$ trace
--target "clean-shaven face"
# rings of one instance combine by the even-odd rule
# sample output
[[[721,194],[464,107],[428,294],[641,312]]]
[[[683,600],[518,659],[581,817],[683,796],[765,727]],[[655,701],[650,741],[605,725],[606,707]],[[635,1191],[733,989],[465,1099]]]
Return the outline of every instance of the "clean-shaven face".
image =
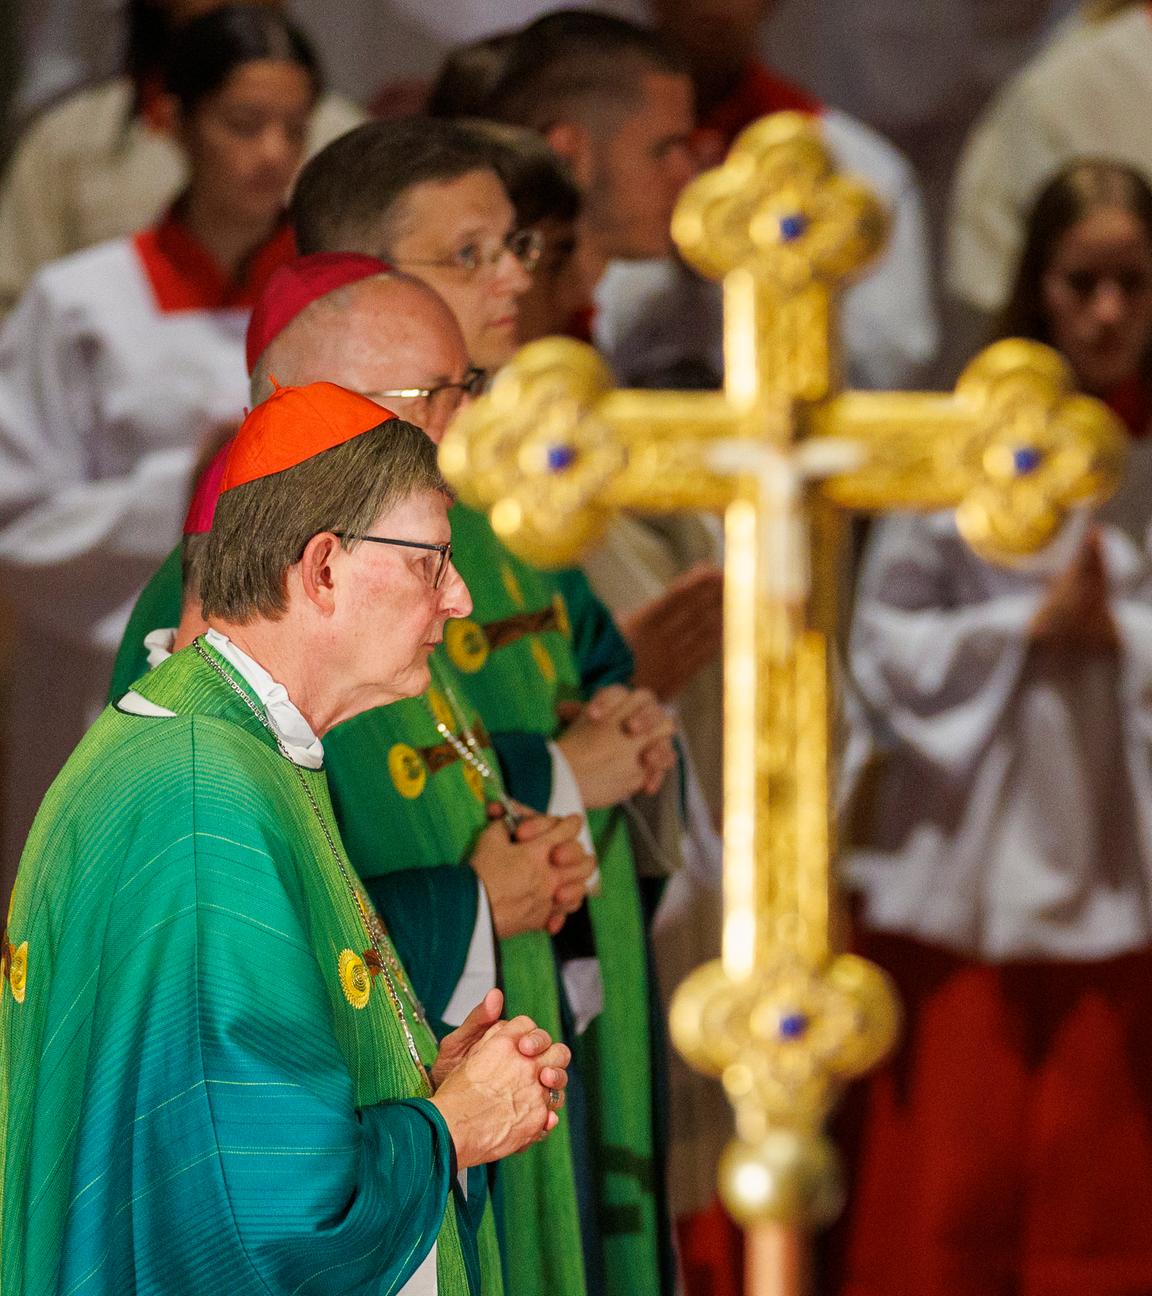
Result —
[[[341,675],[355,704],[349,714],[422,693],[430,684],[429,655],[442,638],[446,620],[470,614],[472,602],[455,566],[448,563],[438,589],[433,584],[440,557],[435,551],[363,540],[341,556],[345,576],[333,638],[340,643]],[[417,492],[377,518],[367,534],[373,537],[439,545],[451,541],[447,497],[436,491]]]

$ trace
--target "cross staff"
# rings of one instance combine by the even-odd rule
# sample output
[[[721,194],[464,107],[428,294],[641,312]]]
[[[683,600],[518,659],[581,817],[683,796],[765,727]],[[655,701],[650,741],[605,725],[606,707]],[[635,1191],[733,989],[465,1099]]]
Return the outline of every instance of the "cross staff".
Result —
[[[571,562],[602,535],[617,509],[725,511],[724,914],[722,959],[695,971],[677,991],[670,1016],[674,1041],[691,1064],[722,1079],[735,1111],[737,1134],[721,1165],[721,1192],[732,1214],[751,1226],[750,1279],[754,1292],[797,1290],[800,1280],[799,1232],[834,1217],[840,1202],[835,1157],[820,1128],[841,1086],[879,1062],[897,1038],[898,1009],[885,975],[865,960],[833,952],[829,929],[834,834],[830,806],[828,643],[835,625],[838,524],[842,509],[955,508],[962,535],[988,558],[1009,558],[1039,548],[1054,536],[1070,509],[1103,499],[1119,481],[1126,443],[1119,424],[1099,402],[1075,394],[1067,365],[1048,348],[1014,339],[991,346],[968,366],[952,393],[837,393],[834,316],[838,288],[882,249],[888,221],[865,186],[834,172],[814,121],[783,113],[753,124],[738,138],[725,164],[693,181],[678,203],[672,231],[684,259],[724,284],[725,380],[718,393],[618,390],[594,349],[556,337],[525,346],[483,399],[459,415],[441,446],[441,465],[469,504],[487,509],[495,530],[516,552],[544,566]]]

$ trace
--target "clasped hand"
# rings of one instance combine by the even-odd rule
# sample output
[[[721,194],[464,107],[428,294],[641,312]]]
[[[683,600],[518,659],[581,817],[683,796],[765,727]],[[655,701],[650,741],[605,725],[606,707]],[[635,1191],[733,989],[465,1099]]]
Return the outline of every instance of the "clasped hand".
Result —
[[[1088,534],[1070,567],[1051,582],[1046,596],[1033,619],[1029,635],[1034,645],[1053,651],[1110,652],[1119,648],[1119,638],[1111,610],[1107,570],[1102,550],[1100,531],[1092,530]]]
[[[612,806],[640,792],[652,794],[658,791],[677,760],[673,739],[677,727],[674,718],[649,690],[613,685],[600,690],[584,707],[576,704],[561,709],[561,718],[572,720],[557,743],[571,767],[587,808]]]
[[[524,1015],[502,1022],[503,993],[493,988],[458,1029],[445,1036],[431,1074],[434,1093],[431,1101],[441,1111],[453,1139],[459,1169],[485,1163],[513,1154],[550,1132],[558,1122],[557,1112],[563,1105],[570,1051]]]
[[[577,840],[582,821],[580,815],[554,816],[533,814],[527,810],[511,836],[501,817],[484,829],[477,838],[469,862],[486,888],[497,936],[503,939],[526,931],[543,930],[554,936],[562,927],[566,917],[581,905],[597,862]],[[490,805],[488,814],[493,818],[504,815],[502,806]]]

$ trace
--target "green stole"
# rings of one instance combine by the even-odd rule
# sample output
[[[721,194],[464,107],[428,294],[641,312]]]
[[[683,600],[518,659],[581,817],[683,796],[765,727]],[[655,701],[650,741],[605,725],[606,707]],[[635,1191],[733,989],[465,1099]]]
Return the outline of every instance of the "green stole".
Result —
[[[601,894],[587,901],[604,987],[604,1009],[573,1047],[587,1083],[607,1288],[611,1296],[658,1290],[661,1271],[661,1224],[657,1207],[652,1092],[654,1057],[649,1020],[650,1002],[645,929],[630,845],[623,813],[615,808],[589,812],[602,878]],[[544,809],[548,789],[541,786],[539,773],[544,741],[558,733],[557,702],[582,697],[589,684],[610,683],[613,675],[603,640],[615,631],[610,622],[598,636],[584,635],[582,628],[599,607],[582,578],[545,573],[520,561],[501,544],[482,515],[458,503],[450,512],[455,560],[474,602],[472,618],[447,624],[444,648],[472,702],[492,731],[512,794]],[[573,643],[587,643],[579,660]]]
[[[0,1207],[3,1223],[0,1286],[23,1295],[193,1292],[214,1296],[363,1289],[397,1292],[435,1241],[440,1296],[479,1292],[478,1264],[452,1168],[451,1140],[409,1049],[383,976],[372,974],[363,919],[325,833],[340,850],[323,771],[301,770],[280,754],[273,738],[221,676],[189,648],[140,681],[139,693],[177,716],[143,717],[106,709],[56,780],[33,827],[17,879],[4,942],[0,1011]],[[436,1040],[404,1006],[424,1065],[435,1056]],[[404,1002],[406,975],[397,960],[392,980]],[[212,656],[223,671],[249,692],[222,658]]]
[[[451,664],[437,652],[433,660],[434,683],[426,695],[364,713],[332,730],[324,739],[333,798],[351,860],[374,896],[381,876],[396,869],[421,871],[451,865],[475,892],[475,876],[466,864],[477,836],[488,822],[485,807],[495,792],[472,766],[462,761],[437,728],[437,719],[457,735],[468,729],[483,742],[487,736]],[[512,1296],[585,1296],[579,1219],[568,1121],[563,1118],[549,1137],[499,1164],[504,1206],[505,1285]],[[502,986],[506,997],[506,1015],[527,1014],[557,1039],[562,1038],[556,971],[550,940],[544,932],[529,932],[499,941]],[[406,889],[394,884],[385,897],[396,942],[407,965],[437,966],[427,946],[438,939],[439,921],[429,924],[428,912],[436,897],[412,878]],[[490,767],[497,768],[493,749],[482,744],[482,756]],[[444,980],[453,985],[461,972],[457,965]],[[395,841],[403,842],[402,853],[388,848]]]
[[[182,587],[181,545],[177,545],[160,566],[138,598],[131,614],[114,663],[108,701],[114,703],[149,669],[143,638],[154,630],[177,626],[181,615]]]

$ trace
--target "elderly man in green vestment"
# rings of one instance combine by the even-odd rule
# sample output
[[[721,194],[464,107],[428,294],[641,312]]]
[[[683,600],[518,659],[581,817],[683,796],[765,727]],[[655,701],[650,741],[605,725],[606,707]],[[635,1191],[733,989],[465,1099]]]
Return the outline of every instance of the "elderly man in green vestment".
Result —
[[[352,859],[388,917],[403,954],[438,1014],[460,970],[467,942],[445,940],[445,872],[454,872],[463,884],[472,871],[435,867],[470,862],[489,892],[502,948],[502,982],[512,1010],[525,1011],[554,1030],[572,1026],[543,928],[551,925],[548,907],[532,912],[475,848],[501,827],[485,828],[484,799],[500,796],[499,768],[456,666],[440,652],[436,655],[434,686],[423,699],[365,713],[333,731],[327,744],[336,807]],[[364,257],[304,257],[271,287],[253,322],[251,356],[257,363],[255,399],[264,394],[267,373],[286,380],[329,373],[401,410],[437,439],[463,393],[468,357],[452,317],[430,291]],[[603,1245],[598,1218],[595,1149],[584,1179],[593,1189],[583,1220],[584,1266],[576,1214],[572,1159],[588,1161],[590,1138],[568,1140],[566,1128],[553,1138],[502,1164],[506,1210],[504,1245],[511,1292],[563,1296],[605,1290]],[[631,660],[605,614],[578,576],[568,580],[559,604],[571,617],[554,618],[558,589],[537,590],[540,577],[501,550],[492,537],[474,561],[481,566],[494,547],[498,563],[488,578],[528,590],[551,614],[530,637],[590,688],[627,677]],[[645,743],[621,741],[618,720],[563,739],[577,768],[594,767],[608,786],[634,785],[648,777],[639,762]],[[124,644],[118,689],[144,669],[141,644],[146,629],[173,624],[179,608],[179,565],[172,560],[151,585],[133,617],[134,632]],[[637,921],[630,938],[626,928],[611,952],[612,973],[629,977],[638,1013],[632,1037],[644,1031],[644,967],[631,962],[626,942],[643,952]],[[630,1059],[624,1099],[643,1121],[649,1062],[642,1052]],[[643,1184],[637,1164],[614,1151],[610,1120],[603,1161],[633,1188]],[[542,737],[512,735],[522,767],[551,762]],[[656,1266],[627,1269],[617,1261],[615,1291],[635,1279],[634,1290],[657,1290]],[[460,759],[449,739],[479,740],[481,768]],[[617,1218],[617,1233],[644,1237],[643,1219],[624,1210]],[[198,623],[194,598],[187,609],[182,635],[194,634]],[[380,846],[398,836],[409,845],[402,860]],[[627,874],[611,891],[634,896],[634,881]],[[340,289],[322,292],[337,271],[351,277]],[[583,1002],[581,1011],[594,1017],[599,1004]],[[553,701],[544,700],[540,709],[554,720]],[[203,541],[191,536],[185,545],[191,554]],[[530,777],[547,787],[548,770]]]
[[[475,1221],[483,1206],[482,1177],[462,1173],[547,1137],[563,1102],[569,1051],[525,1017],[499,1022],[500,992],[490,992],[438,1049],[401,961],[346,856],[329,802],[322,740],[335,726],[364,709],[418,694],[428,685],[428,659],[447,619],[471,605],[452,563],[446,494],[425,436],[369,401],[328,383],[279,390],[246,420],[229,454],[200,586],[207,632],[136,684],[90,731],[46,797],[21,863],[4,940],[0,1012],[0,1151],[3,1191],[0,1287],[27,1295],[83,1293],[480,1293]]]

